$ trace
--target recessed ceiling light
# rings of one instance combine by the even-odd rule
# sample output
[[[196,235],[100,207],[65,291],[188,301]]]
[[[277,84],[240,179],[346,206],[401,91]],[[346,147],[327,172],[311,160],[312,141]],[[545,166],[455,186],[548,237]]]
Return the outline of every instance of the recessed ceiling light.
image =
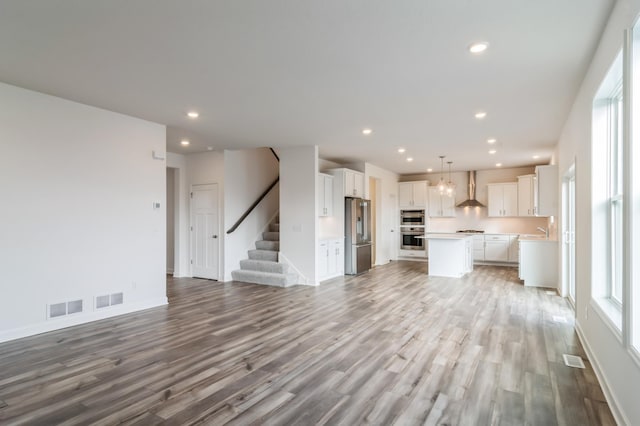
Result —
[[[372,132],[372,130],[368,128],[366,128],[362,130],[362,134],[366,135],[370,135]]]
[[[489,46],[489,43],[485,42],[478,42],[471,44],[468,48],[469,51],[474,54],[478,54],[483,52],[486,51]]]
[[[539,159],[541,157],[539,155],[535,155],[531,158],[535,159]]]
[[[429,173],[433,171],[433,169],[432,168],[428,168],[427,171],[428,173],[429,171]]]
[[[496,167],[502,167],[502,163],[496,163]]]
[[[480,111],[476,113],[475,116],[476,119],[484,119],[486,117],[487,113],[483,111]]]
[[[190,143],[190,141],[186,139],[182,139],[184,140],[180,140],[182,141],[180,142],[182,146],[188,146]]]
[[[403,153],[407,150],[404,148],[398,148],[397,152],[399,153]]]
[[[408,162],[412,162],[413,160],[413,158],[411,157],[409,157],[405,160]]]
[[[493,155],[494,154],[497,152],[495,149],[491,149],[493,150],[489,150],[488,153]]]
[[[208,146],[207,149],[208,151],[212,151],[213,149],[213,147],[212,146]]]
[[[195,111],[189,111],[187,114],[188,117],[194,119],[199,117],[199,113]]]
[[[492,144],[496,143],[497,140],[494,138],[489,138],[491,139],[487,139],[487,143]]]

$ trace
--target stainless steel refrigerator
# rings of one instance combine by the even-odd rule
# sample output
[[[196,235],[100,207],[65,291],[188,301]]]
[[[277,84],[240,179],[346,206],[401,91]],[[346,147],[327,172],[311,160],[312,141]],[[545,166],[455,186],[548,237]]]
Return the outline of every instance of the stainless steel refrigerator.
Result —
[[[370,200],[346,197],[345,200],[345,274],[352,275],[356,275],[368,271],[371,267],[372,250],[371,239],[371,204]]]

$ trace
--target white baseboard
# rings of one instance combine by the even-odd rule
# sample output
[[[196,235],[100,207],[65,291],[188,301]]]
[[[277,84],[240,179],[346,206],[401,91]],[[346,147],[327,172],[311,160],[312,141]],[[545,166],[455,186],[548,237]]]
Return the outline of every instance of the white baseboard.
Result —
[[[578,319],[576,318],[575,327],[579,339],[593,368],[597,378],[600,384],[607,402],[614,418],[617,424],[622,425],[629,425],[631,424],[619,407],[620,406],[608,383],[600,365],[600,364],[583,332]]]
[[[127,303],[120,305],[102,309],[98,311],[90,311],[50,320],[14,329],[0,331],[0,343],[48,332],[112,317],[156,307],[167,305],[168,301],[166,297],[153,299],[137,302]]]

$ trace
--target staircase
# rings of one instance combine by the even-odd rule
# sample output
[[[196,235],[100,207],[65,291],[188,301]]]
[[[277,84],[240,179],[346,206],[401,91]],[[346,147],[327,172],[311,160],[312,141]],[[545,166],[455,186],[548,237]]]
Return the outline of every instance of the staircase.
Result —
[[[297,274],[288,272],[288,265],[280,263],[278,263],[279,241],[279,223],[272,223],[269,227],[269,231],[262,233],[263,240],[256,241],[256,249],[247,251],[250,258],[240,261],[240,270],[231,271],[232,279],[236,281],[283,287],[287,287],[296,284],[297,278]]]

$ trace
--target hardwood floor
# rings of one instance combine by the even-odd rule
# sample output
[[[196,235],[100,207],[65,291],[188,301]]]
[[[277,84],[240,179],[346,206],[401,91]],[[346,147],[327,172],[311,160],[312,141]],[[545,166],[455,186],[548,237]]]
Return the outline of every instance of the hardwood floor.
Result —
[[[519,284],[516,268],[481,266],[463,279],[427,277],[425,262],[395,262],[358,277],[339,278],[315,287],[276,288],[242,283],[219,283],[196,279],[168,279],[170,305],[11,342],[0,344],[0,424],[19,424],[231,424],[309,425],[313,424],[538,425],[615,425],[597,380],[574,331],[572,313],[562,298]],[[583,370],[564,366],[562,353],[582,355],[587,368]],[[553,316],[564,316],[569,323],[553,322]]]

